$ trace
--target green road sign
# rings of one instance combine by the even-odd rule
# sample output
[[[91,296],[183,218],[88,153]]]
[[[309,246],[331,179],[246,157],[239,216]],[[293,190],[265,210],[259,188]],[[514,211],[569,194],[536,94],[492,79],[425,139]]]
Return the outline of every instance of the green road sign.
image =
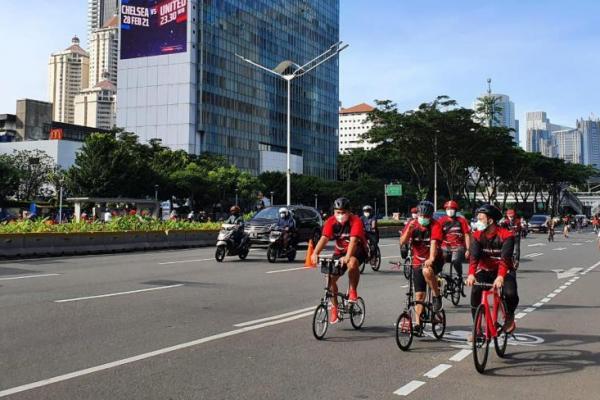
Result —
[[[399,197],[397,196],[402,196],[402,185],[398,184],[388,184],[390,185],[386,185],[386,195],[391,197],[394,196]]]

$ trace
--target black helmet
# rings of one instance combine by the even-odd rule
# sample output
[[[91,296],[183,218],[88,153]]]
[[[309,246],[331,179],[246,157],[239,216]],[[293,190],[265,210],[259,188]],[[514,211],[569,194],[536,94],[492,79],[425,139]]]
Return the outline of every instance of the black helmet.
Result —
[[[340,197],[334,201],[333,207],[336,211],[338,209],[348,211],[350,210],[350,202],[347,198],[343,197]]]
[[[486,214],[489,218],[493,219],[495,222],[499,222],[502,218],[502,212],[496,207],[490,204],[485,204],[476,209],[476,214],[482,213]]]
[[[433,215],[434,211],[434,205],[432,202],[428,201],[422,201],[418,204],[417,208],[417,212],[425,216],[431,217]]]
[[[369,205],[365,205],[362,210],[365,211],[371,211],[374,209]]]

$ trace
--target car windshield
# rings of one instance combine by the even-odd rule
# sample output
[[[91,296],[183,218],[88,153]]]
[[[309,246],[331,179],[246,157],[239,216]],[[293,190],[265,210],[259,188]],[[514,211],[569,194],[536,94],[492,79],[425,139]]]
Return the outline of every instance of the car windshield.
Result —
[[[279,208],[277,207],[269,207],[262,210],[256,214],[253,218],[254,219],[278,219],[279,215],[278,212]]]

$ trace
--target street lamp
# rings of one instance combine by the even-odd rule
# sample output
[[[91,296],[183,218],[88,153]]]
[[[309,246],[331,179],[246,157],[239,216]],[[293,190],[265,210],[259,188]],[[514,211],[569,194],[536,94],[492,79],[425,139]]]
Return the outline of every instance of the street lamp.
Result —
[[[239,204],[238,199],[238,193],[239,189],[237,186],[235,189],[235,205],[237,206],[239,205],[238,202]]]
[[[274,197],[274,191],[272,191],[270,192],[271,198],[271,206],[275,205],[274,204],[274,199],[273,201]]]
[[[315,202],[315,209],[319,208],[318,207],[318,194],[316,193],[314,194]]]
[[[59,178],[59,182],[58,180],[59,186],[59,211],[58,220],[59,224],[62,224],[62,217],[63,197],[63,190],[64,182],[63,178]]]
[[[435,130],[434,137],[434,210],[437,211],[437,175],[438,154],[437,141],[437,135],[440,131],[439,130]]]
[[[157,183],[154,187],[155,191],[155,202],[159,201],[158,200],[158,194],[159,186]]]
[[[272,70],[240,55],[236,54],[238,58],[254,66],[279,77],[283,79],[287,82],[287,166],[286,177],[287,182],[286,187],[287,201],[287,205],[291,205],[291,114],[291,81],[304,75],[330,59],[338,55],[343,50],[349,46],[340,41],[332,45],[323,53],[301,66],[289,60],[283,61]],[[290,68],[293,68],[293,72],[283,73]]]

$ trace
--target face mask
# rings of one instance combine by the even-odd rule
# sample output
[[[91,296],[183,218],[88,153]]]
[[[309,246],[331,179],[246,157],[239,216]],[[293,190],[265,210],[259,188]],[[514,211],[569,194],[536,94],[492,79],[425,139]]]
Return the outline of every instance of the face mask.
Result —
[[[370,217],[370,213],[369,212],[365,212],[364,215],[365,217],[369,218]]]
[[[285,213],[281,213],[279,214],[281,218],[285,218],[286,216],[286,214]]]
[[[476,229],[480,231],[483,231],[487,229],[488,225],[487,223],[482,222],[478,220],[476,223]]]
[[[335,217],[338,223],[342,224],[346,222],[348,219],[348,215],[346,214],[336,214]]]
[[[417,219],[418,215],[413,213],[412,215],[411,213],[412,219]]]
[[[454,217],[456,213],[456,211],[457,210],[450,209],[446,210],[446,212],[447,216],[452,217]]]
[[[424,226],[428,226],[430,222],[430,219],[425,217],[418,217],[418,221],[420,225]]]

